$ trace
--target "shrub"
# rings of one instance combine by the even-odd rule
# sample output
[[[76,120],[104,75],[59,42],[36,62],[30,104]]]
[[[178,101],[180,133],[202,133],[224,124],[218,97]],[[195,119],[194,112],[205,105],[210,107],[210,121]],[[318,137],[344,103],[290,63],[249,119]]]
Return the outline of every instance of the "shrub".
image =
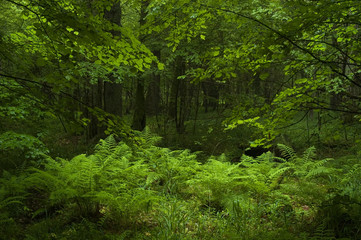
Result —
[[[6,170],[23,169],[28,166],[32,165],[38,165],[45,159],[45,155],[49,153],[48,149],[45,146],[40,140],[32,136],[23,134],[19,134],[11,131],[4,133],[0,135],[0,169]]]

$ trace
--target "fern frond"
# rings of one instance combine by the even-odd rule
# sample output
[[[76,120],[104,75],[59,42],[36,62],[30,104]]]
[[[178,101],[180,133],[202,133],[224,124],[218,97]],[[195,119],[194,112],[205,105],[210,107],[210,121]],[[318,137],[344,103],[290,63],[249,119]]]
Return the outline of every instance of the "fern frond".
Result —
[[[281,154],[284,158],[289,160],[290,161],[295,161],[297,157],[296,152],[293,150],[294,149],[290,147],[283,144],[277,144],[277,146],[281,152]]]
[[[142,132],[138,132],[137,136],[143,139],[141,140],[144,140],[143,145],[142,143],[143,147],[149,147],[154,146],[159,143],[162,139],[163,138],[151,132],[150,128],[147,125]]]
[[[306,176],[306,180],[307,179],[323,175],[328,175],[332,173],[334,171],[330,168],[328,168],[326,167],[323,166],[310,170]]]
[[[241,160],[241,165],[247,167],[252,167],[252,164],[257,163],[256,159],[253,158],[253,157],[245,155],[242,155]]]
[[[273,159],[274,162],[284,163],[287,162],[284,158],[274,156]]]
[[[318,226],[315,232],[313,238],[312,236],[311,240],[334,240],[336,239],[334,231],[330,229],[327,229],[327,227],[326,222],[323,222],[322,224]]]
[[[315,162],[315,167],[319,167],[324,165],[330,161],[334,160],[331,158],[326,158],[322,160],[320,160]]]
[[[341,183],[344,184],[348,184],[350,182],[360,181],[361,173],[361,164],[354,164],[351,169],[345,174],[341,180]]]
[[[159,180],[163,177],[164,177],[163,175],[155,172],[151,172],[147,177],[145,185],[145,187],[151,186],[150,185]]]
[[[303,158],[302,158],[304,162],[311,160],[315,158],[316,154],[316,148],[313,146],[310,147],[304,151]]]
[[[294,168],[290,166],[286,166],[288,167],[285,167],[278,169],[272,173],[270,174],[270,178],[273,179],[282,175],[287,174],[285,173],[289,171]]]
[[[256,160],[259,162],[271,162],[274,158],[273,154],[269,151],[265,153],[264,153],[259,156],[257,156]]]
[[[24,201],[24,197],[18,196],[14,196],[16,197],[9,197],[1,201],[0,202],[0,210],[4,210],[2,209],[10,205],[15,204],[21,204],[19,205],[23,204],[22,201],[23,199]]]
[[[102,156],[100,157],[105,158],[112,153],[115,148],[116,148],[118,144],[113,135],[109,135],[106,139],[101,139],[97,145],[95,147],[95,155]]]

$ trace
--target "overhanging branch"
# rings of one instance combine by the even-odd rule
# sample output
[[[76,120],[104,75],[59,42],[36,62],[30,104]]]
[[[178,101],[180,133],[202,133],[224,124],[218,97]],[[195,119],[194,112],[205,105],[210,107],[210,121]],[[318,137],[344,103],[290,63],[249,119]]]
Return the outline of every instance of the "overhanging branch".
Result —
[[[48,85],[44,83],[42,83],[32,80],[19,77],[9,75],[1,73],[0,72],[0,76],[3,77],[12,79],[16,80],[33,84],[46,88],[50,90],[54,89],[53,88],[53,87]],[[70,98],[75,101],[87,107],[91,107],[85,103],[78,99],[72,95],[63,91],[60,90],[58,95],[61,95]],[[51,91],[55,94],[57,94],[53,92],[54,91]]]
[[[304,52],[319,62],[328,66],[332,71],[333,72],[343,77],[353,84],[360,88],[361,88],[361,84],[360,84],[356,82],[344,73],[339,71],[336,69],[326,61],[317,56],[311,51],[308,49],[303,47],[298,44],[288,36],[280,31],[275,29],[267,24],[257,19],[235,11],[227,9],[215,7],[200,3],[200,6],[211,9],[215,9],[220,11],[229,13],[234,14],[241,17],[249,20],[258,24],[276,34],[290,43],[290,44]]]

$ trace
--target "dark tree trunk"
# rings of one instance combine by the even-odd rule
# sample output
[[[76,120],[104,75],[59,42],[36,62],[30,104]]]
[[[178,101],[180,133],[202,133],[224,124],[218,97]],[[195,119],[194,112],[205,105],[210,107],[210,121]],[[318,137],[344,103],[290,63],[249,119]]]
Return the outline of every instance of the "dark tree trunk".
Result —
[[[199,108],[199,98],[201,87],[200,83],[199,85],[198,83],[197,88],[195,103],[195,113],[194,118],[193,133],[194,135],[196,132],[196,125],[198,116]]]
[[[109,81],[104,82],[104,110],[109,113],[120,116],[122,116],[122,108],[123,104],[122,97],[122,83],[117,83],[115,77],[111,74],[108,75]],[[111,9],[105,13],[105,17],[108,21],[121,26],[122,10],[119,2],[115,2]],[[116,36],[121,36],[121,33],[117,31],[110,31],[114,38]]]
[[[145,98],[144,94],[145,84],[145,80],[143,76],[139,76],[137,80],[136,94],[134,112],[132,125],[132,129],[141,131],[145,128],[146,124],[146,113]],[[142,26],[145,24],[146,12],[147,6],[149,5],[149,1],[148,0],[144,0],[142,1],[141,1],[140,22],[140,26]],[[139,38],[142,39],[142,37]]]
[[[160,74],[158,73],[152,73],[152,78],[149,84],[146,99],[146,109],[147,115],[152,116],[156,115],[159,113],[160,105]],[[152,52],[158,59],[160,59],[160,50],[157,50]]]
[[[122,116],[122,108],[123,104],[122,97],[122,84],[111,82],[105,82],[104,85],[104,110],[109,113],[111,113],[115,115]]]
[[[186,106],[187,100],[187,83],[182,79],[177,78],[185,74],[185,68],[186,68],[184,59],[182,56],[178,56],[175,61],[174,78],[172,82],[168,108],[168,115],[170,119],[175,122],[177,131],[179,133],[184,133],[185,129],[184,123],[186,119],[187,113],[188,110]]]
[[[178,99],[180,80],[176,78],[172,80],[171,86],[169,99],[168,106],[168,115],[170,119],[171,120],[177,122],[177,115],[178,103]]]
[[[90,98],[91,104],[89,105],[93,108],[97,107],[99,108],[103,107],[101,105],[101,96],[99,96],[99,92],[100,92],[99,88],[100,86],[99,81],[97,85],[91,85],[90,88],[91,93],[90,94]],[[99,134],[100,130],[98,126],[99,126],[99,123],[97,117],[93,115],[91,115],[91,121],[89,125],[89,136],[88,134],[89,139],[91,139],[95,137]]]
[[[133,118],[132,128],[135,130],[141,131],[145,128],[146,124],[145,104],[144,91],[144,79],[140,78],[142,79],[138,79],[137,84],[136,93],[135,106]]]
[[[203,105],[205,109],[205,112],[209,112],[208,111],[210,107],[213,111],[217,109],[219,98],[219,88],[217,83],[213,81],[204,81],[206,82],[202,82],[202,89],[204,94]]]

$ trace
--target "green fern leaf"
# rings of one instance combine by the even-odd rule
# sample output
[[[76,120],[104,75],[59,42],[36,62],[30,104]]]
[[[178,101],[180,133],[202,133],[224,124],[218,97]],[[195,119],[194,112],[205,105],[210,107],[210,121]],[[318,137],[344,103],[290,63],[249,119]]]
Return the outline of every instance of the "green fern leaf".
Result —
[[[280,149],[281,153],[284,158],[289,160],[290,161],[295,161],[297,157],[297,156],[294,150],[290,147],[283,144],[277,144],[278,148]]]
[[[314,159],[316,155],[316,149],[313,145],[312,147],[310,147],[304,151],[303,157],[303,161],[308,161]]]

